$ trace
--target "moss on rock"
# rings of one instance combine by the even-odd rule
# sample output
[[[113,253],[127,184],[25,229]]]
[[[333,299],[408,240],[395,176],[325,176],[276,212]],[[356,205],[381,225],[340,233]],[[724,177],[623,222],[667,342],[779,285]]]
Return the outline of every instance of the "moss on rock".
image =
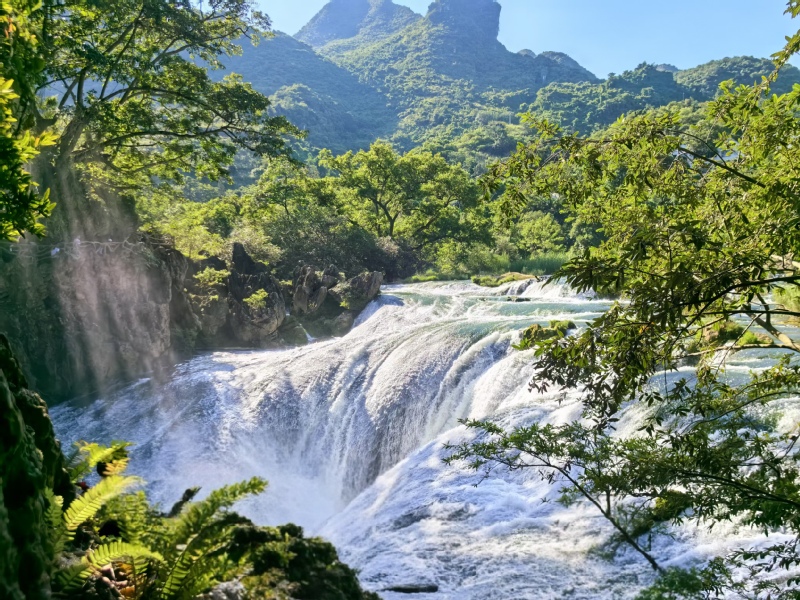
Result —
[[[40,397],[26,389],[26,383],[5,337],[0,336],[0,565],[0,598],[36,600],[50,598],[50,572],[55,558],[46,515],[49,504],[47,490],[57,489],[58,493],[68,498],[72,495],[69,480],[64,469],[64,459],[57,441],[44,403]]]

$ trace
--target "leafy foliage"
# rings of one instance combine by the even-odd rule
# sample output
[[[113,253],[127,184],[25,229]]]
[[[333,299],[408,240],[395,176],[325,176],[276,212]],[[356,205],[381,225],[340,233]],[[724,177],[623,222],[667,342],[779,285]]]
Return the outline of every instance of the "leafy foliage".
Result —
[[[796,423],[779,419],[782,410],[792,408],[800,388],[800,345],[786,325],[798,313],[769,294],[795,294],[800,284],[795,256],[800,252],[800,211],[796,200],[800,87],[780,96],[769,93],[777,73],[755,86],[723,85],[721,95],[707,106],[707,127],[681,121],[679,109],[625,117],[602,135],[588,139],[531,117],[540,136],[492,171],[487,186],[505,185],[502,202],[507,213],[517,214],[535,198],[557,195],[569,215],[602,230],[606,240],[570,260],[558,274],[580,292],[595,288],[625,295],[625,303],[618,303],[578,335],[535,341],[536,373],[531,383],[532,390],[577,389],[582,397],[582,418],[564,425],[536,424],[506,430],[492,422],[469,422],[481,434],[478,441],[454,447],[451,461],[464,460],[478,470],[498,463],[512,469],[530,468],[564,489],[563,501],[588,501],[613,525],[617,541],[631,546],[663,576],[649,597],[669,597],[682,578],[664,570],[642,540],[668,523],[736,521],[765,532],[790,534],[792,541],[732,552],[685,579],[689,595],[796,598],[800,494]],[[773,363],[742,382],[725,374],[731,355],[744,349],[763,354]],[[615,426],[632,409],[646,419],[641,431],[625,436]],[[779,70],[798,47],[799,34],[775,60]],[[687,360],[700,361],[690,377],[676,374]]]
[[[37,37],[36,18],[41,11],[38,3],[27,0],[4,0],[0,5],[0,101],[0,155],[2,159],[0,166],[0,240],[15,240],[27,231],[40,236],[46,231],[40,219],[48,216],[54,207],[47,191],[40,193],[25,165],[35,158],[41,149],[54,144],[56,140],[52,134],[31,132],[35,110],[35,89],[40,80],[44,65],[43,50]]]
[[[39,89],[57,94],[49,100],[39,122],[56,123],[61,134],[53,160],[64,169],[73,163],[91,174],[94,190],[100,190],[100,180],[121,189],[146,186],[156,178],[161,181],[181,180],[187,171],[213,179],[226,178],[235,152],[241,149],[260,154],[276,155],[285,152],[284,136],[300,133],[283,118],[268,116],[269,100],[235,75],[213,82],[207,70],[221,68],[220,57],[242,52],[237,42],[243,36],[257,42],[270,24],[247,0],[214,0],[198,5],[182,2],[132,0],[100,4],[83,0],[70,0],[53,6],[46,14],[43,27],[47,32],[47,79]]]
[[[127,463],[126,444],[118,443],[108,447],[85,443],[79,445],[79,458],[73,464],[97,466],[116,464],[119,468],[111,476],[107,467],[97,469],[102,478],[75,500],[62,513],[60,499],[53,496],[48,515],[54,538],[59,538],[59,552],[67,551],[65,557],[78,555],[79,559],[61,565],[53,580],[61,598],[82,597],[91,588],[142,600],[191,599],[220,583],[241,578],[261,597],[271,597],[282,590],[299,593],[304,597],[359,600],[374,597],[361,591],[353,571],[340,563],[333,547],[320,540],[303,538],[302,529],[290,525],[280,528],[259,528],[230,510],[241,500],[264,491],[267,482],[257,478],[213,491],[203,500],[194,501],[199,488],[189,489],[167,515],[149,504],[143,492],[129,493],[129,489],[138,479],[117,474]]]
[[[297,264],[332,265],[354,276],[366,270],[383,271],[392,277],[407,276],[419,263],[436,261],[437,250],[447,243],[467,247],[490,239],[488,213],[478,186],[464,169],[448,163],[442,156],[423,151],[401,154],[386,142],[376,142],[369,150],[335,156],[328,150],[319,155],[320,170],[283,159],[274,159],[265,162],[254,184],[206,202],[180,201],[171,194],[153,194],[142,206],[145,226],[174,237],[178,248],[194,257],[210,254],[224,254],[224,246],[234,241],[242,241],[253,256],[272,265],[280,277],[290,279]]]

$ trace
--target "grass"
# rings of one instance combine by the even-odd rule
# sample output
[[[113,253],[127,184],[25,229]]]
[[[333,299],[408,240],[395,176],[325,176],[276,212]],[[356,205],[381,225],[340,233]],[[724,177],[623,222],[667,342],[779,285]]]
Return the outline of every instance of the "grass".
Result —
[[[556,272],[569,258],[567,252],[552,252],[539,255],[532,258],[512,261],[510,271],[531,275],[541,276],[542,275],[550,275]]]
[[[420,283],[436,281],[453,281],[470,279],[468,275],[461,273],[456,273],[442,272],[430,269],[423,273],[417,274],[403,280],[402,283]]]

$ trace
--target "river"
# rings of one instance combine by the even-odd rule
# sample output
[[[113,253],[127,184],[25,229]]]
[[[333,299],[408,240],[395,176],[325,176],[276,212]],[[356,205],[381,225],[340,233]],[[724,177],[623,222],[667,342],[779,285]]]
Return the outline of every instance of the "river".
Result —
[[[342,558],[359,571],[364,586],[391,600],[410,596],[382,590],[396,586],[428,586],[439,591],[412,595],[420,600],[456,600],[568,598],[631,598],[652,580],[652,572],[640,556],[624,548],[608,553],[609,526],[587,505],[561,505],[558,493],[533,472],[496,471],[487,480],[468,470],[443,464],[444,443],[467,440],[470,434],[457,421],[464,418],[491,418],[510,425],[536,421],[563,423],[580,417],[580,405],[575,395],[529,393],[531,352],[518,352],[511,347],[526,326],[569,318],[581,327],[607,309],[609,303],[573,293],[563,285],[528,281],[492,290],[464,282],[385,286],[382,295],[365,310],[348,336],[286,351],[220,352],[204,355],[178,366],[169,382],[142,380],[102,399],[74,401],[52,409],[56,429],[66,446],[80,438],[104,443],[118,438],[134,442],[130,471],[146,479],[149,497],[169,508],[186,488],[198,485],[207,490],[257,475],[270,480],[266,493],[241,505],[240,510],[260,524],[296,523],[336,544]],[[689,565],[721,551],[719,546],[756,540],[757,534],[731,527],[711,532],[686,526],[652,540],[652,553],[666,566]],[[635,412],[624,419],[631,428],[637,424]]]

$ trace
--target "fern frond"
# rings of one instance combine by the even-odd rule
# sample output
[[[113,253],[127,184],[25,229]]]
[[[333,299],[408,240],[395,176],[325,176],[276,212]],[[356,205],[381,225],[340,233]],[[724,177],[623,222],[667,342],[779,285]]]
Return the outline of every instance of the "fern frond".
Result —
[[[140,491],[135,493],[127,494],[115,498],[109,501],[98,518],[112,520],[118,522],[122,540],[129,543],[149,545],[150,538],[162,528],[160,520],[151,508],[144,492]]]
[[[133,445],[127,442],[115,441],[108,446],[93,443],[81,442],[76,443],[77,452],[71,459],[69,465],[69,475],[72,481],[76,481],[86,475],[95,467],[100,463],[113,463],[127,458],[127,448]]]
[[[171,542],[175,546],[188,543],[190,539],[200,534],[205,527],[214,520],[218,513],[231,507],[239,501],[249,496],[260,494],[267,487],[267,482],[259,478],[253,478],[247,481],[227,486],[214,491],[204,500],[190,504],[184,512],[176,518]]]
[[[145,561],[150,562],[163,562],[163,558],[159,554],[141,546],[115,541],[88,551],[79,564],[68,568],[56,574],[57,587],[65,591],[74,591],[82,587],[89,578],[105,566],[111,563],[127,560],[140,565]]]
[[[68,537],[72,537],[79,526],[96,515],[99,510],[110,500],[120,495],[141,481],[138,477],[111,476],[103,479],[96,485],[74,500],[64,514],[64,523]]]
[[[214,555],[220,548],[208,548],[204,554],[198,557],[190,567],[178,591],[171,595],[162,595],[162,600],[193,599],[220,583],[233,580],[244,573],[244,569],[233,570],[226,568],[227,562],[224,556]]]
[[[101,475],[104,477],[115,475],[122,475],[127,469],[129,461],[128,456],[123,458],[114,460],[111,462],[105,463]]]
[[[213,543],[198,547],[194,546],[195,539],[191,541],[169,571],[161,592],[161,600],[174,600],[184,598],[192,598],[209,587],[211,583],[218,583],[217,577],[221,570],[219,566],[224,563],[224,558],[217,554],[227,546],[229,540],[223,537]]]
[[[44,494],[48,503],[48,507],[45,517],[50,529],[50,537],[54,555],[56,556],[62,553],[67,540],[66,531],[63,519],[63,498],[54,494],[49,488],[44,488]]]

